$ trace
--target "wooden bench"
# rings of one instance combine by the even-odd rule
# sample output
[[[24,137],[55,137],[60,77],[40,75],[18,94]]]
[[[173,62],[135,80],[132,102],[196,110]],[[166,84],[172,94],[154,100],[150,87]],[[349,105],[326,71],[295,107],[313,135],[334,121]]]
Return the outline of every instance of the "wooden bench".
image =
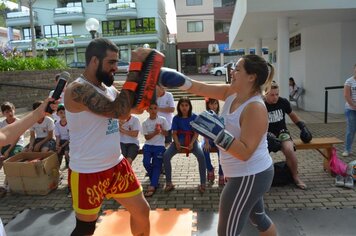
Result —
[[[312,149],[314,149],[320,153],[324,158],[324,164],[323,162],[324,170],[330,172],[329,165],[329,161],[331,157],[332,153],[332,148],[333,148],[335,144],[341,144],[344,142],[343,141],[335,137],[316,137],[318,138],[313,138],[311,142],[309,143],[304,143],[299,139],[294,139],[295,146],[297,150]],[[215,153],[219,150],[215,147],[210,149],[210,153]],[[140,148],[138,154],[143,154],[142,150],[143,144],[140,144]],[[178,153],[185,153],[185,149],[181,149]]]
[[[332,153],[332,149],[335,144],[339,144],[343,143],[343,141],[335,137],[325,137],[321,138],[313,138],[311,142],[309,143],[304,143],[299,139],[297,139],[293,140],[295,144],[295,146],[297,150],[310,149],[314,149],[316,150],[325,158],[323,166],[324,166],[324,170],[326,170],[330,173],[329,163]]]

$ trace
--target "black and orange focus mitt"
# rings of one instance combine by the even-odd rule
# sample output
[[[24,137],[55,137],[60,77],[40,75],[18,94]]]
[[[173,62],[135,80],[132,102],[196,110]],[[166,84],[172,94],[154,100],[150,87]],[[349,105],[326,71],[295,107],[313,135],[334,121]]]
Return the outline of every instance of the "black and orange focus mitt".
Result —
[[[129,68],[127,79],[122,88],[135,92],[135,96],[133,104],[133,108],[140,110],[144,110],[148,108],[152,101],[156,99],[155,91],[161,67],[163,66],[165,57],[163,54],[156,50],[140,48],[132,52],[132,56]]]

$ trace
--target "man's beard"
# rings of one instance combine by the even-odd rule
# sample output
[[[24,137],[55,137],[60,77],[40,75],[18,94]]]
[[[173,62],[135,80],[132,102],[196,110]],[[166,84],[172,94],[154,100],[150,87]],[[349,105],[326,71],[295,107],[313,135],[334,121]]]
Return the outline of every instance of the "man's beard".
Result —
[[[102,61],[101,63],[100,61],[99,66],[96,72],[96,77],[99,81],[103,83],[107,86],[109,87],[113,84],[114,80],[114,77],[109,73],[103,71],[102,68]]]

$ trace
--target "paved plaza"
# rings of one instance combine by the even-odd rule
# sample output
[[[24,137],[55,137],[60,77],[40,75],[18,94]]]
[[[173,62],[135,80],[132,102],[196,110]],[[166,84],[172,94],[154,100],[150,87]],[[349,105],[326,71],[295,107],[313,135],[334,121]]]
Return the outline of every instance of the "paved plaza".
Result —
[[[356,194],[355,189],[346,189],[334,186],[334,178],[323,170],[323,158],[316,150],[302,150],[297,152],[299,163],[299,174],[308,186],[307,190],[300,190],[291,185],[280,187],[272,187],[270,191],[265,195],[265,205],[269,211],[279,210],[300,209],[335,209],[356,208]],[[152,209],[162,208],[167,209],[175,208],[180,209],[186,208],[196,211],[218,211],[219,199],[222,188],[215,183],[207,188],[207,190],[204,194],[200,194],[197,189],[199,182],[199,176],[196,158],[191,153],[188,158],[182,154],[177,154],[172,160],[172,179],[177,188],[171,192],[165,193],[163,190],[165,179],[163,174],[160,180],[161,185],[153,197],[147,199]],[[61,180],[58,189],[45,196],[28,196],[9,193],[0,200],[0,217],[5,225],[17,215],[26,209],[40,209],[71,210],[71,198],[67,198],[67,169],[61,172]],[[343,115],[335,115],[329,114],[329,124],[323,124],[323,114],[315,112],[308,112],[297,110],[297,112],[307,123],[314,137],[336,137],[344,141],[345,123]],[[142,164],[142,155],[139,155],[132,165],[144,189],[149,185],[149,179],[145,175],[145,171]],[[347,158],[341,157],[343,149],[343,144],[337,145],[336,146],[340,158],[347,162],[356,159],[356,145],[355,142],[353,146],[354,154]],[[204,101],[200,100],[193,100],[193,112],[199,113],[205,109]],[[121,207],[114,200],[104,200],[103,209],[116,209]],[[289,124],[289,128],[293,137],[299,137],[299,129],[294,125]],[[280,153],[272,154],[274,161],[279,161],[284,159]],[[217,156],[214,152],[212,155],[213,166],[217,167]],[[0,172],[0,182],[3,183],[5,177],[2,169]],[[145,113],[139,116],[141,122],[149,115]],[[144,141],[141,134],[140,141]],[[217,168],[214,169],[217,177]]]

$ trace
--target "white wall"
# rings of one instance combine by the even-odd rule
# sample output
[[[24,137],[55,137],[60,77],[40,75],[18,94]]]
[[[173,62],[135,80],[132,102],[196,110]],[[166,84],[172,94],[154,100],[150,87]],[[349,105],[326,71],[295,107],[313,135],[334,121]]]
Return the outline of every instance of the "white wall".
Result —
[[[356,22],[346,22],[341,25],[342,44],[341,47],[341,61],[340,65],[341,67],[340,72],[341,70],[340,79],[340,84],[344,84],[345,80],[350,77],[352,76],[354,66],[356,63]]]
[[[336,86],[341,85],[339,77],[340,76],[341,32],[340,23],[334,23],[325,25],[313,26],[306,28],[304,32],[305,41],[305,79],[304,83],[306,91],[304,98],[307,102],[305,104],[305,110],[324,112],[324,88],[330,86]],[[342,94],[342,90],[334,90],[329,92],[329,104],[328,108],[330,113],[342,113],[342,106],[343,102],[340,98],[340,94]]]
[[[345,23],[336,23],[307,27],[296,33],[290,35],[293,36],[298,33],[301,33],[301,50],[290,53],[290,75],[295,79],[297,84],[306,89],[300,106],[307,111],[315,111],[324,112],[325,100],[325,87],[336,86],[343,86],[346,79],[352,76],[353,71],[353,67],[356,63],[356,22],[347,22]],[[329,90],[328,105],[328,112],[340,114],[344,113],[344,104],[343,89],[337,89],[335,90]]]

